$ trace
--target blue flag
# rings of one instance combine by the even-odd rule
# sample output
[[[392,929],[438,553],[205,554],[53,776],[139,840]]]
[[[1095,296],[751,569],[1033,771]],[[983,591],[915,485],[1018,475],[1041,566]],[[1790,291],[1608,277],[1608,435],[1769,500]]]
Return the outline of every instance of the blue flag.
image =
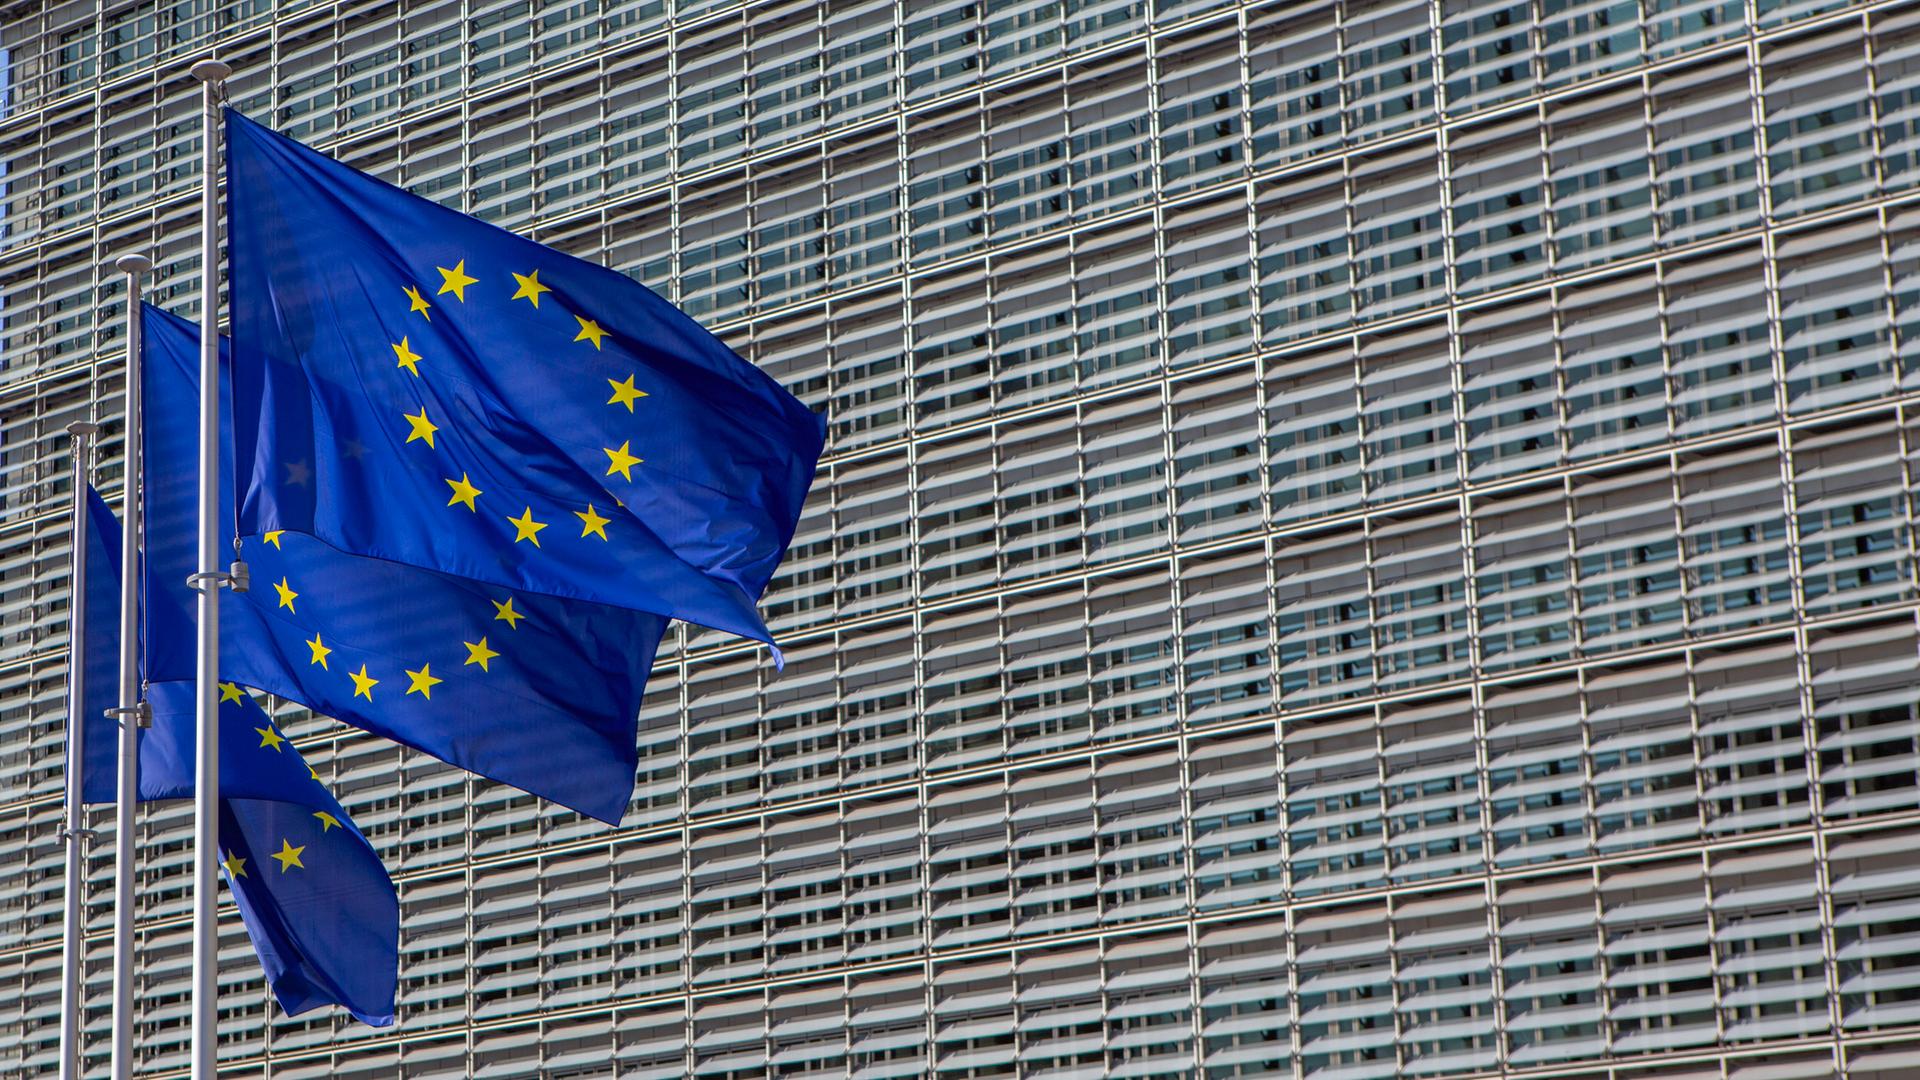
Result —
[[[432,568],[523,592],[586,600],[679,618],[772,643],[755,605],[790,541],[823,444],[823,420],[683,313],[628,277],[522,238],[359,173],[228,111],[226,127],[240,534],[282,530],[312,534],[343,551]]]
[[[630,800],[637,764],[637,720],[642,693],[667,622],[664,616],[515,590],[373,558],[345,554],[308,535],[277,531],[241,544],[252,581],[250,591],[221,600],[221,670],[235,682],[271,692],[484,776],[505,782],[611,823],[618,823]],[[193,424],[147,424],[148,576],[160,586],[150,590],[190,626],[195,594],[183,584],[195,562],[197,443]],[[144,390],[147,417],[193,416],[198,392],[198,329],[187,321],[149,306],[143,313]],[[150,642],[153,670],[191,676],[195,639],[186,634]],[[223,448],[230,446],[230,410],[223,409]]]
[[[260,706],[234,683],[222,683],[220,701],[221,851],[223,870],[277,1001],[288,1015],[336,1003],[370,1026],[392,1024],[397,982],[399,908],[396,889],[368,840]],[[141,800],[191,798],[194,790],[195,702],[192,681],[150,681],[146,692],[153,724],[140,735]],[[105,502],[88,490],[89,575],[83,589],[90,612],[110,607],[114,617],[90,619],[87,638],[88,656],[117,656],[120,528]],[[83,783],[88,802],[113,802],[113,755],[118,729],[94,705],[117,697],[115,666],[88,663],[84,693],[88,742],[108,748],[104,765],[90,753]],[[170,636],[193,639],[192,622],[180,623],[173,612],[149,609],[147,643]]]
[[[86,522],[74,540],[87,546],[87,581],[72,583],[73,602],[85,606],[87,638],[81,689],[81,720],[86,726],[81,794],[84,803],[113,803],[117,797],[118,726],[106,716],[106,710],[118,707],[118,681],[119,567],[121,532],[119,521],[98,493],[89,487],[86,493]]]

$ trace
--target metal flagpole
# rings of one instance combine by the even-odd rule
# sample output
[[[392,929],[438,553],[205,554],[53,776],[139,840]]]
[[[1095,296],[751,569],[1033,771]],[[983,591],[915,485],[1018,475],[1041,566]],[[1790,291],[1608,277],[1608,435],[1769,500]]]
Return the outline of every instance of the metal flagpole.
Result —
[[[197,589],[196,746],[192,911],[192,943],[191,1080],[216,1080],[217,1039],[218,870],[221,859],[218,844],[219,775],[217,694],[219,591],[226,576],[220,571],[219,514],[219,426],[218,317],[220,278],[218,273],[220,109],[223,82],[232,69],[219,60],[207,59],[193,65],[192,74],[204,84],[201,263],[203,300],[201,308],[199,434],[198,571],[189,582]]]
[[[83,827],[84,717],[87,552],[86,531],[88,468],[93,436],[100,430],[98,424],[83,421],[70,424],[72,458],[72,542],[69,619],[67,730],[65,769],[65,816],[59,835],[65,846],[61,1009],[58,1077],[62,1080],[76,1080],[80,1076],[82,979],[85,946],[82,919],[83,907],[85,842],[92,833]]]
[[[138,253],[120,257],[115,265],[126,274],[128,302],[125,455],[121,573],[118,706],[112,713],[120,723],[115,813],[115,888],[112,985],[113,991],[111,1076],[116,1080],[128,1080],[133,1073],[134,965],[135,812],[138,792],[138,729],[147,723],[140,698],[139,607],[143,537],[141,501],[144,481],[142,373],[141,347],[143,275],[152,269],[151,259]]]

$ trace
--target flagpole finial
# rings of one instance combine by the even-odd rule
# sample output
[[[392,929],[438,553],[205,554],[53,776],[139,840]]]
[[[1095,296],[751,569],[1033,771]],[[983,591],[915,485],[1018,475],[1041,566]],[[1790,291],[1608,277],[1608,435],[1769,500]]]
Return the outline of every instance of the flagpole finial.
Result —
[[[147,255],[138,253],[131,253],[117,257],[114,264],[120,271],[129,274],[141,274],[151,271],[154,265],[151,259]]]
[[[197,79],[205,83],[216,83],[224,81],[232,72],[231,66],[213,57],[197,61],[191,68],[191,74]]]
[[[98,434],[102,429],[98,423],[87,421],[76,421],[66,426],[66,431],[71,435],[88,437]]]

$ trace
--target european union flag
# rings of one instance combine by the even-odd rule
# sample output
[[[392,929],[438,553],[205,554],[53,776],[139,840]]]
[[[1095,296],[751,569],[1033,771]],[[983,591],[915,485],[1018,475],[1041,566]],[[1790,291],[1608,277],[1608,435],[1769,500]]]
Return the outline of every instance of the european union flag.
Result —
[[[399,909],[396,890],[372,846],[267,714],[235,684],[222,683],[220,696],[221,852],[226,877],[277,1001],[288,1015],[335,1003],[369,1025],[385,1026],[393,1023],[397,978]],[[195,695],[192,681],[151,681],[146,692],[153,725],[140,734],[141,800],[191,798],[194,784]],[[90,611],[112,612],[89,623],[88,657],[117,657],[120,525],[98,495],[89,488],[86,542],[92,545],[89,578],[82,590]],[[118,684],[113,666],[88,663],[84,687],[89,741],[109,749],[103,764],[90,755],[82,786],[89,802],[113,802],[114,725],[94,706],[115,699]],[[192,638],[192,623],[176,623],[173,612],[149,609],[146,644],[171,636]],[[156,591],[151,575],[144,591]]]
[[[637,722],[640,700],[667,621],[664,616],[509,589],[374,558],[347,555],[306,534],[276,531],[242,544],[253,585],[247,593],[223,596],[220,668],[232,681],[279,695],[490,778],[514,785],[611,823],[618,823],[630,799],[637,765]],[[183,584],[195,563],[197,444],[192,424],[148,423],[145,442],[149,577],[162,585],[155,600],[190,628],[195,594]],[[198,328],[150,306],[143,311],[143,369],[147,417],[192,416],[198,392]],[[184,633],[149,642],[154,669],[189,676],[194,669],[194,636]],[[230,410],[223,408],[223,447],[231,446]]]
[[[118,707],[118,647],[112,640],[102,647],[103,636],[116,639],[120,613],[118,586],[121,530],[118,520],[93,488],[87,491],[87,520],[78,527],[74,542],[87,544],[87,581],[72,583],[72,602],[85,605],[88,636],[82,675],[81,718],[86,725],[81,795],[84,803],[113,803],[117,797],[116,780],[118,753],[117,725],[107,718],[106,711]]]
[[[307,532],[344,551],[437,569],[511,589],[655,612],[772,643],[755,605],[791,539],[824,439],[822,419],[683,313],[625,275],[547,248],[364,175],[228,111],[226,126],[237,449],[241,467],[240,533]]]

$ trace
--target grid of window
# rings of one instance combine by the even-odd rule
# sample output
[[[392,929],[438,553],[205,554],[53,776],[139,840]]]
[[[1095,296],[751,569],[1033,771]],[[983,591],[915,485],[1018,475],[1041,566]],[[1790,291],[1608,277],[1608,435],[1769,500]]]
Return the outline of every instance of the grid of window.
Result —
[[[782,674],[720,634],[684,627],[668,637],[643,712],[636,798],[615,831],[284,706],[281,721],[387,858],[403,901],[401,1023],[375,1032],[334,1016],[278,1017],[234,919],[228,921],[222,1049],[239,1076],[1428,1076],[1563,1075],[1894,1077],[1920,1068],[1920,880],[1909,867],[1920,811],[1920,7],[1890,0],[1008,0],[447,0],[78,2],[0,11],[0,973],[0,1073],[50,1073],[56,1037],[68,421],[108,422],[97,483],[117,490],[124,294],[111,258],[149,249],[158,303],[196,313],[197,90],[181,69],[217,47],[239,108],[381,177],[623,271],[671,297],[829,418],[828,456],[765,609],[789,656]],[[146,1074],[182,1075],[187,1034],[186,807],[144,811],[140,1041]],[[109,859],[91,861],[88,1063],[105,1068]]]

